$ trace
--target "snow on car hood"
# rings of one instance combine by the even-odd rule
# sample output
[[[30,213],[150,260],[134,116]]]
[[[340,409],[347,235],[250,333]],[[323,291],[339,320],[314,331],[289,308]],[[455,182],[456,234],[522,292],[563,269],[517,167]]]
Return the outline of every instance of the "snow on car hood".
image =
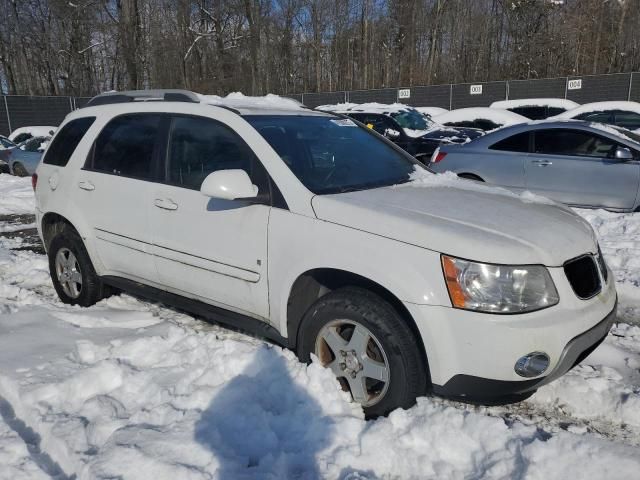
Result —
[[[467,180],[455,179],[450,175],[430,175],[431,181],[424,176],[402,185],[338,194],[312,197],[312,206],[318,218],[443,253],[484,262],[511,264],[543,264],[549,266],[560,266],[566,261],[579,255],[597,250],[595,235],[589,224],[569,209],[529,193],[518,195],[503,189],[488,187]]]

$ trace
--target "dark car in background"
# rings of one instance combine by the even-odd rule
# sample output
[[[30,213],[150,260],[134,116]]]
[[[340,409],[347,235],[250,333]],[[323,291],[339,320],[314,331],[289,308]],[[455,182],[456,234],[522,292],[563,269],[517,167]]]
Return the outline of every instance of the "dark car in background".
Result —
[[[381,104],[365,104],[352,106],[347,109],[335,109],[336,113],[342,113],[367,126],[390,140],[422,162],[427,162],[435,150],[442,144],[466,143],[482,135],[482,131],[471,128],[454,128],[441,125],[429,119],[413,108],[400,104],[385,105]],[[330,109],[326,107],[322,109]]]

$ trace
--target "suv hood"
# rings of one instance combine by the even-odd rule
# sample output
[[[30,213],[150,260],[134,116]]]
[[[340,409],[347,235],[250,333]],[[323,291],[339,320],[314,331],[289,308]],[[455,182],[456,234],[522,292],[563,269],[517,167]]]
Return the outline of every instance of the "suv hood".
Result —
[[[438,180],[425,184],[418,180],[401,185],[339,194],[316,196],[312,199],[313,209],[319,219],[364,231],[439,252],[463,258],[490,263],[517,264],[543,264],[547,266],[561,266],[565,261],[585,253],[597,251],[597,242],[591,225],[569,209],[528,193],[521,196],[503,189],[487,187],[463,180],[450,181],[443,184]]]

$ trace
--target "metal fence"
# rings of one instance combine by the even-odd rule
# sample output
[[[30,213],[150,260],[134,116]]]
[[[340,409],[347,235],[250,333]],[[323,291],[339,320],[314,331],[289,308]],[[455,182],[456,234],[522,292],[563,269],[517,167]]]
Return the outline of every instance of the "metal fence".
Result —
[[[392,103],[396,101],[414,106],[433,106],[451,109],[470,107],[488,106],[493,102],[499,100],[534,98],[567,98],[581,104],[599,101],[616,100],[628,100],[640,102],[640,72],[629,73],[550,78],[540,79],[500,81],[392,88],[316,93],[306,93],[290,96],[310,107],[346,102],[360,103],[367,102]]]
[[[377,89],[296,94],[286,95],[299,101],[312,108],[322,105],[348,102],[359,103],[372,102],[387,103],[400,102],[414,106],[433,106],[451,109],[469,107],[488,106],[496,100],[551,97],[556,98],[566,98],[581,103],[611,100],[628,100],[640,102],[640,72],[616,74],[550,78],[544,79],[500,81]],[[58,125],[70,111],[85,106],[90,97],[48,96],[1,96],[0,105],[0,134],[6,135],[17,128],[30,125]]]

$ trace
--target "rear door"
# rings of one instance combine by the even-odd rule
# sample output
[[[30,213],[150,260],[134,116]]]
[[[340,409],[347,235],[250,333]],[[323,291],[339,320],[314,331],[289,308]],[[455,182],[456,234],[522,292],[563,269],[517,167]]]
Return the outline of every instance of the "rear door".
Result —
[[[530,132],[521,132],[503,139],[491,145],[483,156],[470,154],[472,165],[477,168],[471,173],[476,173],[485,181],[507,187],[516,191],[522,190],[525,186],[524,177],[524,166],[530,147]],[[468,146],[472,147],[473,143]]]
[[[167,132],[166,163],[162,183],[154,186],[150,206],[155,258],[160,282],[174,292],[255,317],[268,318],[267,247],[267,230],[270,211],[270,193],[267,173],[251,149],[235,131],[223,123],[204,117],[175,115],[170,118]],[[244,169],[259,189],[257,200],[225,200],[206,197],[199,190],[203,181],[211,172],[229,169]]]
[[[535,130],[534,135],[534,153],[527,160],[525,166],[526,185],[529,190],[570,205],[597,206],[618,209],[627,209],[632,207],[637,193],[640,176],[640,167],[637,160],[622,162],[613,158],[615,150],[620,145],[612,139],[582,130],[565,128]]]
[[[94,143],[84,168],[79,174],[78,182],[74,187],[81,193],[75,197],[85,205],[83,210],[91,213],[87,220],[93,229],[98,257],[103,265],[105,274],[143,280],[148,283],[154,283],[157,279],[154,259],[152,255],[152,237],[149,219],[149,211],[152,207],[154,182],[158,176],[159,129],[163,114],[147,113],[124,114],[114,118],[104,127]]]

